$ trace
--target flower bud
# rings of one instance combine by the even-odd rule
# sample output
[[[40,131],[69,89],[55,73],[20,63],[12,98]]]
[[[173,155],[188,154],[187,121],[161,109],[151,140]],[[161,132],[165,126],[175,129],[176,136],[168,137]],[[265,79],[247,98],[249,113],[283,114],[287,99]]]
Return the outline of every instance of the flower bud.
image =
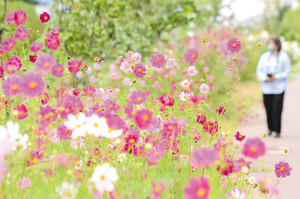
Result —
[[[261,42],[258,42],[257,45],[259,48],[261,46]]]

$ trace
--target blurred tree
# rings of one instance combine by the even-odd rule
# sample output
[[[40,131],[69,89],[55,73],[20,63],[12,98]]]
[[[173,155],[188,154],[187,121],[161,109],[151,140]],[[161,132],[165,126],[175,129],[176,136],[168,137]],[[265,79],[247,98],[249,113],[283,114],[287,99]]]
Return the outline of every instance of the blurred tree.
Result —
[[[195,22],[198,26],[203,25],[205,20],[212,15],[212,11],[206,10],[198,1],[186,0],[144,0],[142,1],[132,0],[54,0],[54,12],[53,17],[54,23],[61,31],[61,38],[64,46],[68,53],[73,56],[86,57],[91,57],[96,55],[102,58],[114,58],[129,50],[135,50],[148,55],[152,50],[153,44],[162,39],[163,33],[168,32],[177,27],[186,25],[191,21]],[[209,4],[216,6],[221,0],[213,0],[214,4]],[[218,12],[213,14],[217,16]]]
[[[299,18],[300,8],[296,9],[287,11],[283,18],[282,23],[280,27],[280,32],[279,30],[280,35],[284,36],[286,40],[295,40],[299,42],[300,42],[300,33],[299,35],[300,29],[300,23]]]

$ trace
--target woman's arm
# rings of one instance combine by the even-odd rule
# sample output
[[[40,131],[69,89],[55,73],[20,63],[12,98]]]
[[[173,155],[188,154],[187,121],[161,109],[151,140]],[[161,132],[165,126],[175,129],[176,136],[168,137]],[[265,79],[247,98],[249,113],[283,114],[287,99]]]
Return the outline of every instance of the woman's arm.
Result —
[[[263,55],[262,55],[259,60],[256,71],[257,76],[260,81],[266,81],[267,77],[267,75],[264,70],[263,61]]]
[[[283,71],[279,73],[276,73],[275,75],[275,79],[282,80],[287,79],[291,72],[291,66],[289,57],[286,54],[283,58]]]

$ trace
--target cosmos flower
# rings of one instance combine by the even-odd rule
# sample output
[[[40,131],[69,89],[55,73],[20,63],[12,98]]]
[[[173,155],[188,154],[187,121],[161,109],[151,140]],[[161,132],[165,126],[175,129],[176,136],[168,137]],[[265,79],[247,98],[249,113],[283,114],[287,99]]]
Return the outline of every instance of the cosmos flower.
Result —
[[[56,190],[56,191],[60,197],[60,198],[65,199],[74,199],[76,196],[78,192],[78,188],[73,184],[71,184],[67,182],[63,182],[61,186],[57,186],[55,190]]]
[[[239,52],[239,51],[241,48],[241,42],[239,41],[235,38],[231,39],[227,42],[227,49],[233,53],[235,52]]]
[[[198,59],[198,51],[195,50],[195,49],[191,49],[185,54],[186,62],[191,64],[189,65],[192,66],[193,66]]]
[[[43,74],[47,74],[53,67],[57,65],[57,63],[53,55],[51,54],[43,53],[38,56],[36,62],[35,60],[35,64],[36,68],[43,72]]]
[[[20,105],[21,104],[17,105],[17,107],[13,109],[13,113],[15,112],[18,114],[15,116],[17,120],[21,120],[25,119],[28,115],[28,110],[24,104]]]
[[[152,53],[150,61],[153,67],[158,68],[162,68],[163,66],[166,62],[165,57],[161,54],[158,52],[157,52],[153,54]]]
[[[143,92],[140,90],[136,91],[134,91],[130,97],[130,100],[132,100],[132,103],[136,105],[140,105],[144,103],[145,103],[145,102],[147,98],[146,92]]]
[[[245,135],[243,135],[238,132],[237,131],[235,135],[234,135],[237,141],[241,142],[245,139]]]
[[[170,68],[172,68],[177,65],[177,63],[174,58],[169,58],[167,63],[167,67]]]
[[[14,38],[9,37],[5,39],[3,43],[3,48],[4,46],[5,51],[11,51],[14,47],[16,43],[16,40],[12,39]]]
[[[227,193],[228,198],[237,199],[246,199],[246,191],[241,192],[241,190],[237,187],[230,190],[232,191],[228,194]]]
[[[266,148],[264,142],[259,138],[248,138],[244,143],[243,147],[242,152],[244,156],[249,157],[254,159],[258,159],[259,157],[264,156],[266,152]]]
[[[1,86],[1,88],[5,96],[9,97],[16,96],[22,93],[21,91],[20,82],[21,77],[14,75],[12,75],[4,80]]]
[[[68,62],[69,70],[71,73],[76,73],[80,71],[80,68],[82,64],[81,65],[81,61],[80,61],[74,60],[76,61],[72,61]]]
[[[187,72],[189,76],[193,76],[197,74],[198,73],[195,67],[196,66],[190,66],[187,70]]]
[[[23,94],[28,96],[29,97],[33,98],[41,94],[44,90],[46,86],[46,84],[44,80],[42,75],[40,73],[36,73],[32,71],[30,71],[25,74],[26,75],[21,76],[19,82],[19,86],[22,91]]]
[[[179,100],[185,102],[185,101],[190,99],[191,95],[191,92],[190,92],[186,90],[183,91],[178,94],[178,96]]]
[[[14,33],[14,38],[15,38],[21,41],[25,41],[30,34],[29,30],[22,26],[21,26],[17,28]]]
[[[202,148],[198,148],[192,152],[192,156],[193,158],[191,162],[194,166],[201,167],[208,167],[212,165],[213,163],[219,159],[219,154],[215,149],[211,149],[206,147],[200,147]]]
[[[280,177],[285,178],[286,176],[290,176],[292,169],[289,165],[288,163],[281,161],[279,163],[275,165],[275,170],[274,170],[277,177],[280,178]]]
[[[123,72],[127,72],[131,70],[130,64],[126,61],[123,61],[121,64],[120,68]]]
[[[180,82],[180,85],[184,88],[189,88],[190,87],[190,83],[188,79],[183,80],[185,81]]]
[[[146,127],[151,123],[152,119],[152,112],[150,110],[144,109],[140,109],[142,110],[137,111],[135,117],[135,119],[134,117],[136,123],[139,128],[144,128]]]
[[[144,77],[146,70],[146,69],[140,62],[138,65],[137,63],[133,69],[133,74],[137,77],[139,78]]]
[[[51,68],[52,74],[54,77],[59,78],[63,76],[64,69],[62,64],[57,63],[56,65],[55,65]]]
[[[14,12],[11,12],[6,16],[5,21],[9,24],[14,24],[15,23],[14,18]]]
[[[201,93],[206,94],[209,92],[209,86],[205,84],[201,84],[199,88]]]
[[[22,10],[18,10],[14,12],[14,22],[16,25],[20,25],[26,22],[27,19],[26,12]]]
[[[43,12],[40,16],[40,19],[42,23],[46,23],[50,20],[50,16],[47,12]]]
[[[136,64],[140,63],[141,61],[142,56],[138,53],[136,52],[137,53],[133,53],[131,56],[131,60]]]
[[[34,41],[29,48],[31,52],[36,53],[40,51],[41,51],[44,46],[42,42],[38,43],[39,42]]]
[[[203,176],[198,177],[200,178],[191,178],[190,177],[188,186],[184,187],[183,192],[185,196],[185,199],[208,199],[209,197],[210,191],[210,187],[209,182],[207,178]]]

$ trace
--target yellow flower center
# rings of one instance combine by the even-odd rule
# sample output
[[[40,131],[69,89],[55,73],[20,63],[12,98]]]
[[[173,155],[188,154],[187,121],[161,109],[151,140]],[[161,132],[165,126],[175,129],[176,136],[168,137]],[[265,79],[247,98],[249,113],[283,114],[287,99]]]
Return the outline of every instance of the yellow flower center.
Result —
[[[174,128],[171,126],[169,126],[169,129],[172,130]]]
[[[76,64],[75,67],[78,67],[78,64]]]
[[[44,117],[45,119],[49,119],[50,117],[47,113]]]
[[[100,180],[103,180],[101,181],[105,180],[105,176],[103,175],[101,175],[100,178]]]
[[[195,58],[197,56],[193,55],[192,54],[192,58]]]
[[[157,60],[160,61],[162,59],[158,58]]]
[[[47,18],[49,17],[44,17],[45,20],[49,19]]]
[[[157,192],[158,190],[159,192],[160,188],[158,186],[155,188]]]
[[[146,114],[143,118],[145,122],[146,121],[149,119],[147,115]]]
[[[134,111],[133,110],[132,115],[135,115],[137,113]]]
[[[62,72],[62,69],[59,69],[59,72]]]
[[[236,47],[236,45],[237,44],[233,43],[233,47]]]
[[[242,138],[241,134],[240,136],[239,134],[239,138]]]
[[[26,36],[23,32],[22,36],[25,37]]]
[[[25,18],[21,17],[20,19],[23,20]]]
[[[13,44],[10,44],[10,47],[13,47]]]
[[[69,109],[66,109],[67,114],[69,111]]]
[[[55,44],[58,42],[54,41],[52,42]]]
[[[130,143],[134,143],[134,139],[130,139],[129,143],[130,141]]]
[[[138,72],[141,72],[143,70],[139,69],[138,68]]]
[[[18,88],[15,84],[12,88],[14,91],[18,90]]]
[[[254,153],[257,151],[256,148],[252,148],[251,150],[253,154]]]
[[[110,106],[111,110],[113,107],[111,104]]]
[[[139,97],[138,100],[139,101],[143,100]]]
[[[94,123],[94,127],[97,128],[99,127],[99,124],[98,123]]]
[[[47,62],[44,66],[46,67],[44,68],[48,68],[49,66],[49,64]]]
[[[20,115],[24,114],[22,113],[24,112],[20,112]]]
[[[158,156],[158,153],[156,151],[155,156]]]
[[[279,169],[282,171],[284,171],[284,168],[282,167]]]
[[[201,188],[197,191],[197,195],[200,197],[204,196],[205,194],[205,190],[202,188]]]
[[[30,85],[30,88],[34,89],[35,87],[36,89],[36,83],[32,82]]]

